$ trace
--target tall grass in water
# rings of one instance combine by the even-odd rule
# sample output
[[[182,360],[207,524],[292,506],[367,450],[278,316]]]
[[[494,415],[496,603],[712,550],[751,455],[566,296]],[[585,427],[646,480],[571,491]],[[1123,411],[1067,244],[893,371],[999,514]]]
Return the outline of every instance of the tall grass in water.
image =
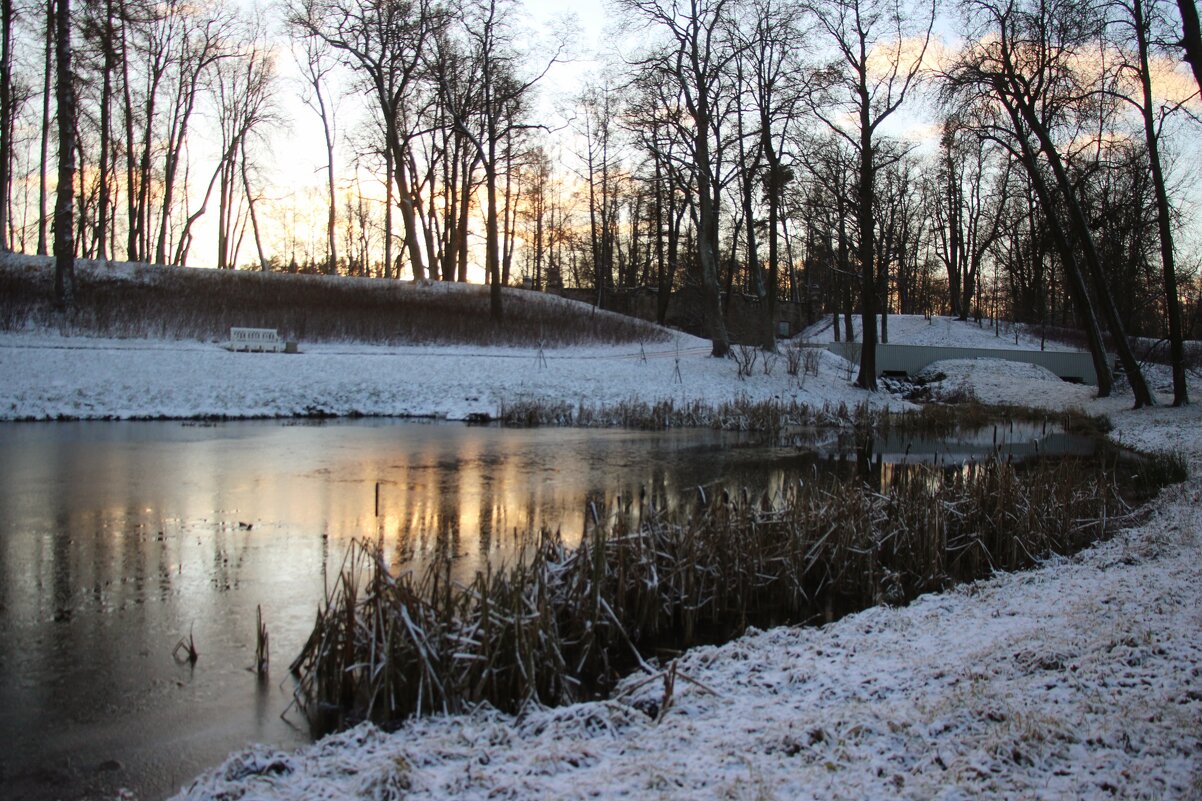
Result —
[[[740,397],[716,405],[697,400],[678,403],[671,399],[654,402],[632,400],[612,405],[571,404],[565,401],[519,400],[504,405],[500,411],[500,422],[505,425],[520,427],[553,426],[618,427],[645,430],[663,430],[675,428],[708,428],[720,430],[756,432],[774,436],[791,429],[825,427],[867,429],[882,428],[889,416],[889,412],[871,408],[867,403],[858,405],[836,404],[810,405],[794,401],[758,400]]]
[[[508,568],[481,572],[466,587],[450,581],[450,562],[436,562],[422,575],[390,573],[381,545],[356,542],[304,648],[291,667],[299,678],[297,700],[321,728],[369,719],[386,724],[413,714],[460,711],[482,702],[513,712],[530,703],[557,705],[604,694],[622,675],[690,645],[727,640],[748,627],[827,620],[876,603],[904,603],[923,593],[1004,570],[1027,567],[1043,555],[1073,551],[1103,535],[1106,525],[1125,509],[1110,478],[1070,463],[1038,466],[1020,475],[1008,462],[991,461],[958,469],[925,468],[899,472],[883,486],[815,480],[798,481],[776,497],[718,497],[669,514],[648,505],[638,515],[620,516],[611,529],[594,525],[577,548],[566,547],[559,536],[543,533],[522,560]]]

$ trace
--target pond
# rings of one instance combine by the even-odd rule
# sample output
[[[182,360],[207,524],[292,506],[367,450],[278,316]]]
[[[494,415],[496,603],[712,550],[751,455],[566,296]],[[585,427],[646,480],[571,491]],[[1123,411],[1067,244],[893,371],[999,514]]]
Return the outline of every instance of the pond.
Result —
[[[381,537],[401,569],[440,551],[450,551],[462,576],[490,561],[513,559],[523,531],[558,529],[572,543],[591,521],[616,512],[618,494],[670,506],[730,486],[770,493],[809,470],[884,473],[901,463],[982,458],[1000,446],[1014,453],[1091,453],[1094,442],[1040,427],[992,427],[952,442],[891,437],[848,455],[849,443],[826,432],[795,432],[788,445],[761,446],[745,435],[702,430],[658,432],[567,429],[517,429],[374,419],[324,422],[103,422],[0,425],[0,710],[0,785],[6,798],[50,799],[131,789],[144,799],[162,798],[250,741],[292,748],[310,740],[304,718],[292,709],[287,667],[313,626],[314,617],[353,537]],[[270,678],[261,682],[252,672],[258,607],[270,634]],[[194,665],[172,656],[177,642],[192,636],[200,657]]]

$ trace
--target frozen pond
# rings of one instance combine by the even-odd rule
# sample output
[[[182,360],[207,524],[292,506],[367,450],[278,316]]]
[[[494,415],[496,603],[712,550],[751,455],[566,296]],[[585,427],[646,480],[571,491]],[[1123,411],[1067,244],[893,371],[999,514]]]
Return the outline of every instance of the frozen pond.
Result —
[[[295,710],[282,717],[292,697],[287,667],[311,629],[315,613],[352,537],[382,537],[399,564],[445,548],[458,557],[459,570],[469,574],[486,559],[511,559],[515,532],[558,527],[570,542],[578,538],[593,508],[611,508],[615,492],[671,504],[717,482],[769,490],[803,471],[843,462],[838,442],[801,436],[809,448],[755,446],[743,436],[710,431],[637,432],[621,430],[519,429],[379,420],[321,422],[263,421],[219,423],[109,422],[0,425],[0,793],[6,799],[72,798],[130,788],[142,799],[159,799],[248,742],[300,746],[310,735]],[[987,430],[959,444],[882,441],[860,459],[866,465],[985,455],[999,436]],[[264,683],[248,670],[255,652],[255,609],[260,605],[270,635],[272,670]],[[201,657],[195,665],[173,659],[173,647],[191,632]],[[1051,434],[1041,449],[1090,450],[1090,442]],[[1001,433],[1025,451],[1046,432],[1025,429]]]

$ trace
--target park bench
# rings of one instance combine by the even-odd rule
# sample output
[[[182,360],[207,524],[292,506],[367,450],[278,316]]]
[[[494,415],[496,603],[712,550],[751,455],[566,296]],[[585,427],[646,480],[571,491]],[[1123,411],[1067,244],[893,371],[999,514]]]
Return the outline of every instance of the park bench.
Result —
[[[285,350],[285,343],[275,329],[267,329],[236,327],[230,327],[230,340],[224,347],[229,351],[260,352],[280,352]]]

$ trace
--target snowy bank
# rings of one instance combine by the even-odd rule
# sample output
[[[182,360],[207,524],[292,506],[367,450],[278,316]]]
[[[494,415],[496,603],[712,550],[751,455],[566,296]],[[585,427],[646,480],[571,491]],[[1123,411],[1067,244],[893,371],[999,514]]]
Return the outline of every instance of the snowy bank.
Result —
[[[630,678],[617,699],[509,717],[492,712],[411,721],[390,735],[366,724],[291,755],[250,748],[194,782],[179,799],[405,798],[512,799],[550,798],[721,799],[1199,798],[1202,785],[1202,566],[1197,557],[1202,529],[1202,486],[1195,480],[1164,492],[1143,524],[1070,559],[1058,559],[1030,572],[1006,575],[923,598],[906,608],[875,608],[821,628],[782,628],[749,634],[726,646],[694,649],[680,660],[676,680]],[[1202,461],[1197,408],[1148,419],[1137,413],[1116,413],[1122,436],[1187,445],[1194,471]]]

